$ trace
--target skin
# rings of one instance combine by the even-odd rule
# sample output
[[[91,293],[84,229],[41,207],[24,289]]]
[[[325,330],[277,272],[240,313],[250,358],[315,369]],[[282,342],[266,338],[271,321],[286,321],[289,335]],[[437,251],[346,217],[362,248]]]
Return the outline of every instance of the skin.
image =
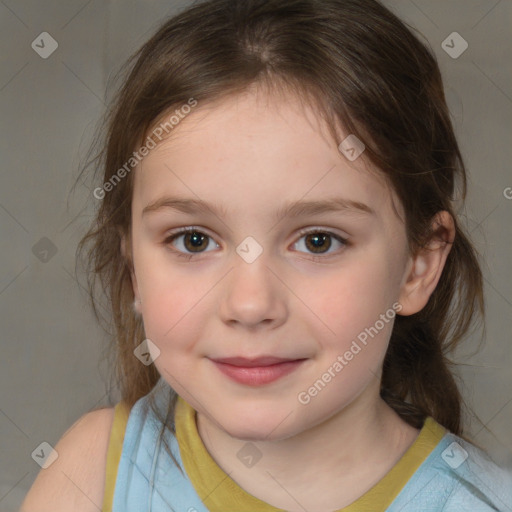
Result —
[[[306,406],[296,398],[318,380],[365,328],[370,327],[398,301],[404,315],[421,311],[437,283],[451,245],[440,242],[413,257],[409,252],[401,206],[382,176],[374,172],[363,156],[352,162],[346,159],[310,107],[303,107],[292,95],[272,96],[262,90],[253,89],[243,95],[196,107],[143,161],[135,171],[132,210],[133,287],[147,335],[161,352],[154,364],[166,380],[197,412],[197,427],[204,444],[218,465],[247,492],[270,504],[291,511],[336,510],[353,502],[386,474],[414,441],[419,431],[406,424],[379,396],[381,370],[393,324],[391,320]],[[240,356],[250,358],[263,355],[307,360],[292,373],[272,383],[253,387],[232,381],[218,370],[211,358]],[[289,201],[323,199],[339,197],[369,205],[375,213],[350,210],[284,218],[277,222],[272,215]],[[222,206],[225,216],[209,212],[183,213],[167,207],[142,215],[143,208],[165,195],[199,199]],[[315,254],[300,229],[317,227],[316,232],[329,232],[347,239],[347,245],[333,239],[325,254]],[[201,252],[195,254],[185,236],[166,242],[171,232],[191,225],[208,236]],[[235,250],[247,236],[253,237],[264,250],[254,262],[246,263]],[[249,468],[242,464],[236,454],[250,440],[263,454],[257,464]],[[453,240],[453,222],[445,211],[436,218],[439,236]],[[195,255],[189,260],[176,255],[180,252]]]

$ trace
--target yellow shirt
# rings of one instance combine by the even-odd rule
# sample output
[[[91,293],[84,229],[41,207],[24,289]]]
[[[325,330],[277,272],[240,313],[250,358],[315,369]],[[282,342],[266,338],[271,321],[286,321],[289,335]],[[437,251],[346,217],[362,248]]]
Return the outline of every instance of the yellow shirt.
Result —
[[[265,503],[245,491],[220,468],[206,449],[198,433],[196,423],[196,411],[185,401],[180,396],[177,401],[175,415],[176,434],[184,467],[198,495],[208,509],[213,511],[234,510],[241,512],[282,512],[281,510]],[[384,512],[394,500],[401,490],[447,431],[432,418],[428,416],[417,438],[391,470],[374,486],[354,502],[337,512],[358,512],[370,510],[374,512]],[[129,414],[129,410],[125,403],[121,401],[115,406],[115,415],[108,448],[104,501],[102,512],[109,512],[112,507],[118,465],[120,460],[125,429]]]

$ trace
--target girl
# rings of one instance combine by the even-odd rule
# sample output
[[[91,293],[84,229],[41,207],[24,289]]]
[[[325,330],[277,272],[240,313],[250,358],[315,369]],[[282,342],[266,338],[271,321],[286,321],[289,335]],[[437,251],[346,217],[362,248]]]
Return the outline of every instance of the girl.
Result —
[[[79,245],[94,242],[87,256],[111,302],[122,400],[114,408],[90,413],[56,447],[59,457],[28,495],[23,510],[87,510],[122,511],[311,511],[512,511],[511,480],[478,448],[463,437],[460,396],[447,357],[483,311],[482,277],[475,253],[453,210],[459,185],[464,198],[466,174],[445,101],[440,73],[433,54],[390,12],[375,0],[210,0],[191,7],[168,22],[141,48],[109,115],[103,178],[92,194],[100,202],[95,224]],[[65,475],[70,491],[50,492]]]

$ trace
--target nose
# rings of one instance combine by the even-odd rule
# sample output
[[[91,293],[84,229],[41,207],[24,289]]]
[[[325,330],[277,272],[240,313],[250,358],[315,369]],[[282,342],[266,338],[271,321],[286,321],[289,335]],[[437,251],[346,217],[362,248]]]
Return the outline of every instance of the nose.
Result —
[[[286,321],[288,310],[286,288],[276,276],[276,271],[268,266],[265,258],[261,256],[252,263],[247,263],[237,255],[233,270],[226,277],[219,306],[219,314],[223,322],[230,326],[254,330],[261,329],[273,329],[278,327]]]

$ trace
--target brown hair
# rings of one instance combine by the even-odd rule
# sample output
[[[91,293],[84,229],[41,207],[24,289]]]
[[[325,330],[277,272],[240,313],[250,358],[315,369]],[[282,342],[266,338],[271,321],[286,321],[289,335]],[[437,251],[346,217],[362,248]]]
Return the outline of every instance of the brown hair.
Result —
[[[98,158],[105,183],[126,163],[161,116],[195,98],[199,105],[245,91],[251,86],[265,84],[269,90],[295,94],[310,103],[327,124],[334,139],[339,141],[339,124],[365,142],[365,155],[389,180],[403,206],[410,249],[413,254],[431,238],[431,221],[437,212],[447,210],[455,219],[456,235],[440,281],[424,310],[409,317],[397,316],[383,367],[381,396],[405,421],[419,428],[428,414],[455,434],[462,435],[462,399],[450,368],[449,354],[469,331],[475,319],[483,317],[482,275],[474,249],[456,218],[454,207],[458,188],[462,200],[466,192],[466,172],[447,109],[440,72],[433,52],[413,34],[401,20],[375,0],[210,0],[194,5],[165,23],[128,63],[128,74],[105,119],[106,143]],[[145,337],[142,320],[133,310],[133,292],[130,274],[132,262],[129,252],[125,259],[119,250],[122,235],[130,241],[133,176],[129,173],[102,197],[93,225],[80,242],[78,252],[92,243],[87,255],[88,281],[93,309],[99,319],[94,297],[98,277],[109,302],[115,330],[112,334],[117,377],[122,397],[130,406],[152,389],[160,376],[153,365],[143,366],[132,352]],[[175,395],[167,417],[172,417]]]

